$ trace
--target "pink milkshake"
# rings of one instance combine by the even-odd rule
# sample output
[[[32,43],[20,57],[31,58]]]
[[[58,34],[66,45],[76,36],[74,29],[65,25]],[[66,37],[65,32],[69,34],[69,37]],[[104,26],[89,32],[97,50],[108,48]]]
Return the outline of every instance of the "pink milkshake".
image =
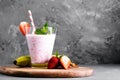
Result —
[[[28,42],[28,48],[30,53],[32,65],[33,64],[36,63],[34,64],[39,63],[44,63],[48,62],[51,57],[52,57],[52,53],[54,45],[56,34],[49,34],[45,35],[43,34],[39,35],[35,34],[26,34],[27,44]]]

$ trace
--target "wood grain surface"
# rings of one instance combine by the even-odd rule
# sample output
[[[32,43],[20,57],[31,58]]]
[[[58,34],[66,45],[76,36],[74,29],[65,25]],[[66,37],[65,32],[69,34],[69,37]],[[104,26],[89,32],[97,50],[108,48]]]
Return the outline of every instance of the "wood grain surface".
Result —
[[[94,75],[93,74],[93,69],[85,67],[71,68],[66,70],[64,69],[48,69],[44,67],[45,68],[30,67],[26,67],[22,68],[15,66],[0,66],[0,73],[3,74],[12,76],[25,77],[57,77],[55,78],[59,77],[57,78],[61,77],[64,78],[79,77],[86,77]]]

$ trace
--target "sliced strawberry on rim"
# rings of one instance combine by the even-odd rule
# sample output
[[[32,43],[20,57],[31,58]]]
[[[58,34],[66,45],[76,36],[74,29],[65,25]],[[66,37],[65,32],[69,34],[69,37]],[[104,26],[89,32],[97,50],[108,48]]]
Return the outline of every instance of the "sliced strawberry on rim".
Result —
[[[27,22],[24,21],[20,23],[19,28],[20,31],[24,36],[30,32],[30,24]]]

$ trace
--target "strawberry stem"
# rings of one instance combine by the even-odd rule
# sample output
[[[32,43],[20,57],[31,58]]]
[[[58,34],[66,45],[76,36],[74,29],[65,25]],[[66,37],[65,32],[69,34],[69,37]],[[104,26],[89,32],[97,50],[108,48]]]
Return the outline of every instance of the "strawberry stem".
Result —
[[[59,53],[60,52],[56,51],[56,57],[58,57]]]
[[[54,51],[56,52],[54,53],[56,57],[59,57],[59,52],[58,51]]]

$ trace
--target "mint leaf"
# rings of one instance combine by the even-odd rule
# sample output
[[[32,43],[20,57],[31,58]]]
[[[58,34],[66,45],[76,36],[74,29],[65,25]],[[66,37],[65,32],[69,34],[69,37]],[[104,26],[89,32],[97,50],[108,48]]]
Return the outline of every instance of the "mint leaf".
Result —
[[[41,29],[39,28],[37,28],[35,32],[35,34],[41,34]]]
[[[50,32],[48,28],[48,22],[46,22],[43,26],[42,28],[37,28],[35,32],[35,34],[49,34]]]
[[[35,32],[35,34],[47,34],[48,30],[44,28],[37,28]]]
[[[49,24],[48,26],[48,22],[46,22],[43,27],[48,28]]]

